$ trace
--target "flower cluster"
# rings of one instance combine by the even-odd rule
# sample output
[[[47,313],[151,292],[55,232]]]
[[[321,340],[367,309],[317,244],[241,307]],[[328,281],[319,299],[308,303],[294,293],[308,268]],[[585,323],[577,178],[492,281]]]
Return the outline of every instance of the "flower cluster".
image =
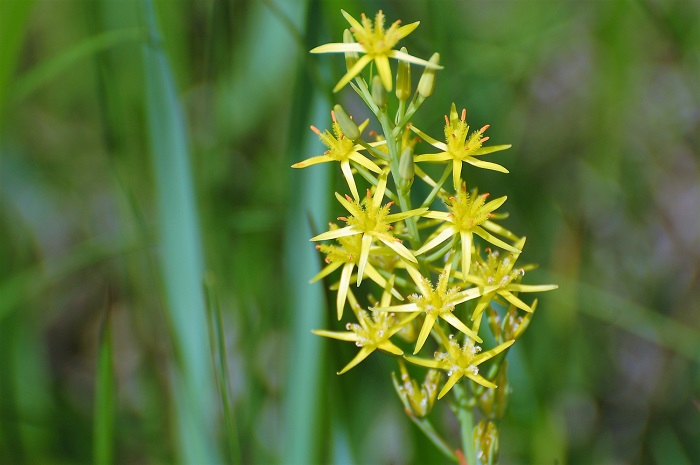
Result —
[[[477,192],[472,178],[479,171],[465,171],[463,162],[475,168],[508,173],[506,168],[494,162],[483,160],[482,156],[510,148],[510,144],[488,145],[487,125],[471,133],[465,109],[458,113],[455,103],[445,117],[444,140],[437,140],[409,122],[434,89],[439,54],[426,61],[408,54],[407,49],[395,50],[397,43],[416,29],[418,22],[401,27],[398,20],[387,29],[381,10],[372,21],[363,14],[360,22],[342,11],[350,26],[342,43],[326,44],[313,49],[313,53],[345,53],[347,72],[336,85],[334,92],[350,84],[374,115],[380,135],[373,131],[368,136],[362,136],[370,121],[358,125],[338,104],[331,113],[330,131],[310,127],[329,150],[292,166],[299,169],[323,162],[338,162],[349,192],[334,193],[345,212],[328,230],[312,238],[328,264],[312,281],[329,280],[330,289],[337,289],[336,311],[339,321],[345,316],[344,309],[349,303],[354,319],[346,324],[347,331],[313,330],[317,335],[356,343],[360,351],[338,374],[347,372],[378,350],[398,358],[401,371],[401,383],[394,377],[395,388],[414,421],[428,415],[434,403],[466,379],[470,382],[457,390],[468,390],[475,399],[498,389],[499,382],[507,382],[504,357],[517,338],[521,336],[537,306],[522,294],[553,290],[558,286],[521,283],[531,266],[516,265],[526,242],[498,222],[508,216],[498,211],[507,200],[506,195],[489,200],[489,194]],[[493,421],[474,432],[478,448],[491,450],[498,442]],[[422,389],[410,377],[405,363],[431,368]],[[415,177],[429,186],[418,208],[411,206],[418,194],[411,193]],[[434,176],[415,163],[443,164],[442,175]],[[423,67],[421,79],[414,90],[411,84],[411,64]],[[414,153],[422,148],[421,140],[439,151],[435,153]],[[398,60],[395,86],[389,58]],[[359,288],[367,304],[361,306],[352,288]],[[389,92],[395,87],[397,105],[388,105]],[[425,347],[434,353],[433,357],[418,356]],[[379,289],[383,295],[378,302],[370,296]],[[492,396],[504,404],[507,392]],[[448,377],[440,389],[441,371]],[[389,108],[397,108],[395,115],[389,116]],[[484,317],[490,322],[481,328]],[[411,347],[413,355],[403,353]],[[361,196],[360,184],[367,194]]]

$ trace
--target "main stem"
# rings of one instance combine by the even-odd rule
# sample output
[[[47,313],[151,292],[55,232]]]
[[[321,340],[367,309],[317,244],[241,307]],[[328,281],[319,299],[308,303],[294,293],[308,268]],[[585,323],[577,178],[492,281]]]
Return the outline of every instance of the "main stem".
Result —
[[[453,410],[459,421],[461,428],[461,436],[462,448],[468,465],[476,465],[476,454],[474,448],[473,433],[474,429],[473,420],[473,410],[468,400],[466,389],[462,383],[456,383],[452,390],[455,394],[456,400],[456,404],[452,406]]]

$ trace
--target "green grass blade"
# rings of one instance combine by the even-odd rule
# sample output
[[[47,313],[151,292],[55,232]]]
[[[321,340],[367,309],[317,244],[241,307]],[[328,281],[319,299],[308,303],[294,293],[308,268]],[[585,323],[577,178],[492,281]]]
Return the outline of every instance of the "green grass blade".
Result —
[[[1,126],[4,113],[4,106],[7,93],[23,43],[24,34],[27,32],[26,22],[34,2],[33,0],[16,0],[12,1],[4,1],[0,2],[0,126]]]
[[[241,463],[240,449],[237,430],[231,398],[230,376],[225,340],[222,314],[220,305],[214,285],[213,276],[207,275],[204,280],[207,305],[207,315],[211,344],[212,358],[214,362],[220,399],[223,412],[227,450],[228,455],[225,459],[227,463],[237,464]]]
[[[147,110],[147,123],[153,167],[159,228],[159,261],[178,363],[173,375],[177,436],[176,440],[180,461],[184,463],[219,463],[219,455],[215,442],[214,416],[215,398],[212,369],[208,352],[209,344],[203,291],[201,285],[203,274],[203,257],[186,134],[181,105],[176,95],[173,77],[159,37],[153,6],[151,0],[143,0],[144,12],[150,40],[144,47],[144,64]]]
[[[109,465],[113,463],[115,404],[115,383],[111,325],[111,302],[109,300],[100,331],[97,366],[97,372],[95,392],[95,413],[94,418],[93,455],[94,463],[100,465]]]
[[[12,94],[12,98],[16,101],[21,100],[39,88],[61,72],[81,60],[120,44],[146,39],[144,31],[140,29],[126,29],[106,32],[90,38],[50,59],[43,62],[19,78]]]

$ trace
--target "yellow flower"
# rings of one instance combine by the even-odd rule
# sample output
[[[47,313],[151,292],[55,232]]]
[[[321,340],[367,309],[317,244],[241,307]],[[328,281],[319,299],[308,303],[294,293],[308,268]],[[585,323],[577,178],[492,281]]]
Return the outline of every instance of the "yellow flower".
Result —
[[[481,348],[475,345],[475,341],[469,337],[465,338],[463,345],[459,345],[451,334],[448,339],[442,331],[438,330],[439,335],[447,352],[436,352],[434,360],[425,359],[409,356],[403,356],[406,360],[412,363],[430,368],[447,371],[448,379],[438,396],[440,400],[461,378],[466,376],[477,383],[489,388],[496,388],[497,386],[479,374],[478,366],[514,344],[513,340],[505,342],[490,350],[480,354]]]
[[[333,133],[327,130],[323,133],[315,127],[311,125],[311,129],[319,136],[321,140],[329,149],[322,155],[310,158],[292,165],[293,168],[301,168],[320,163],[337,161],[340,162],[341,169],[355,200],[360,199],[351,169],[350,161],[358,164],[378,174],[381,173],[381,169],[372,161],[358,151],[363,149],[362,145],[357,145],[350,139],[345,136],[338,123],[335,113],[331,111]],[[359,126],[360,133],[368,125],[369,119]],[[371,143],[372,147],[381,143]]]
[[[475,190],[471,195],[466,191],[466,187],[463,182],[461,188],[458,192],[456,197],[450,197],[446,202],[449,212],[430,211],[423,215],[424,217],[442,220],[444,224],[431,239],[426,242],[414,255],[420,255],[436,247],[447,240],[456,236],[460,237],[462,249],[462,271],[464,275],[468,274],[470,269],[473,233],[494,245],[515,253],[521,253],[518,249],[492,235],[488,230],[509,238],[517,240],[516,236],[506,229],[489,220],[495,210],[501,206],[506,200],[506,195],[486,203],[489,194],[477,195]]]
[[[350,290],[348,296],[351,307],[355,313],[359,323],[348,323],[346,327],[348,331],[343,332],[322,330],[315,330],[311,332],[317,335],[355,343],[361,349],[358,353],[338,374],[343,374],[361,362],[377,349],[385,351],[395,355],[403,355],[403,351],[389,340],[394,335],[419,314],[409,315],[400,320],[392,313],[385,313],[375,312],[371,314],[367,311],[361,309],[354,296]],[[391,298],[391,293],[385,290],[381,301],[383,305],[389,305]],[[386,286],[393,287],[393,277]]]
[[[394,22],[388,29],[384,28],[385,18],[381,10],[377,13],[374,23],[362,13],[361,24],[345,11],[340,10],[351,26],[351,31],[358,43],[334,43],[322,45],[312,49],[310,53],[344,53],[353,52],[364,53],[335,86],[332,92],[337,92],[362,71],[366,65],[373,61],[376,65],[379,76],[385,89],[390,92],[392,88],[392,74],[388,58],[392,58],[436,69],[442,69],[443,67],[418,58],[393,48],[398,42],[418,27],[419,21],[400,27],[400,21]]]
[[[415,162],[432,162],[453,161],[453,178],[455,192],[460,188],[462,163],[465,162],[478,167],[508,173],[507,169],[500,165],[480,160],[474,157],[494,152],[505,150],[511,147],[511,144],[482,147],[483,143],[487,141],[489,137],[482,137],[489,125],[485,126],[469,135],[469,127],[466,121],[466,109],[462,110],[461,117],[458,118],[456,107],[453,102],[451,109],[449,119],[446,115],[445,135],[446,143],[440,142],[429,136],[414,126],[409,127],[427,142],[442,151],[438,153],[419,155],[415,157]]]
[[[360,257],[358,263],[357,285],[359,286],[365,271],[368,261],[371,245],[375,239],[380,241],[407,261],[418,263],[412,252],[402,244],[400,239],[393,236],[389,230],[393,229],[391,223],[425,213],[428,208],[421,208],[393,214],[388,214],[393,201],[383,206],[381,204],[386,188],[388,171],[384,171],[379,178],[373,198],[368,189],[366,198],[359,202],[348,197],[345,198],[335,192],[337,200],[349,211],[351,217],[339,217],[349,225],[339,229],[327,231],[310,239],[312,241],[328,240],[357,235],[361,235],[361,242]]]
[[[510,253],[501,259],[498,251],[488,251],[486,261],[477,256],[475,267],[475,275],[464,276],[465,281],[475,284],[485,290],[481,298],[473,311],[472,320],[479,320],[483,311],[491,300],[497,295],[516,307],[529,312],[535,311],[514,294],[520,292],[542,292],[557,289],[557,285],[550,284],[542,285],[534,285],[520,284],[520,280],[525,273],[525,268],[514,269],[515,263],[519,257],[519,253]],[[525,237],[515,244],[516,248],[522,249],[525,243]]]
[[[321,270],[311,281],[313,283],[327,276],[334,271],[342,266],[341,276],[338,286],[336,301],[338,321],[342,318],[344,308],[354,268],[357,266],[361,252],[361,236],[357,235],[340,237],[337,240],[340,246],[326,245],[317,245],[316,248],[327,256],[325,260],[328,265]],[[387,284],[386,280],[368,260],[364,270],[364,274],[384,289]],[[391,293],[400,300],[404,299],[392,286]],[[330,230],[338,230],[337,225],[331,223]]]
[[[456,305],[479,297],[487,292],[491,292],[493,288],[487,287],[483,289],[473,288],[462,291],[457,287],[448,288],[451,269],[451,261],[448,262],[439,277],[437,286],[433,287],[430,281],[422,275],[415,267],[407,265],[406,269],[420,291],[421,295],[415,294],[408,297],[412,303],[382,308],[378,307],[373,310],[388,312],[425,312],[425,320],[421,330],[415,347],[414,354],[420,351],[436,322],[438,317],[443,319],[451,325],[473,339],[482,342],[478,334],[469,328],[452,313]]]

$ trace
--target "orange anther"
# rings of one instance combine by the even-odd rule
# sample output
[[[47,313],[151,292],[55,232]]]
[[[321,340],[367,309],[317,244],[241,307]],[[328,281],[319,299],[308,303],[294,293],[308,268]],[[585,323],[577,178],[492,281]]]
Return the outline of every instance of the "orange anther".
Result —
[[[446,125],[450,125],[450,123],[449,119],[447,115],[444,115],[446,123]]]
[[[394,204],[394,201],[391,201],[387,203],[386,206],[389,207]]]
[[[336,116],[334,111],[331,111],[331,114],[333,122],[337,122]]]
[[[484,126],[478,131],[482,133],[486,131],[490,126],[489,124],[488,124]]]
[[[462,111],[461,116],[461,120],[464,121],[466,120],[466,109],[465,107]]]
[[[318,130],[315,126],[311,125],[310,128],[312,131],[318,135],[322,134],[321,133],[320,130]]]
[[[485,137],[481,139],[480,139],[479,143],[483,143],[489,140],[491,138],[489,137]]]
[[[352,197],[351,197],[347,194],[345,194],[345,198],[349,201],[351,202],[353,201]]]

